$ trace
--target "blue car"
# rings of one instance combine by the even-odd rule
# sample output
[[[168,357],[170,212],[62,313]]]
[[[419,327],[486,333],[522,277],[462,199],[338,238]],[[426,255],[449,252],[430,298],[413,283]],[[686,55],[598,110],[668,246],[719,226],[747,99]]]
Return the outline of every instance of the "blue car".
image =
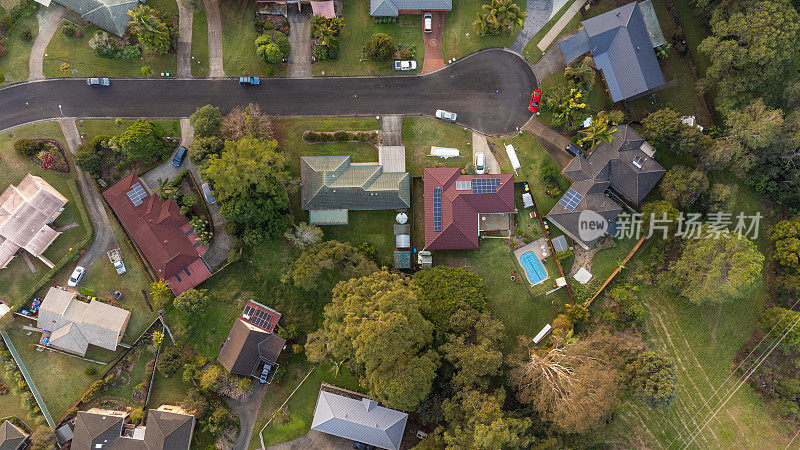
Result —
[[[244,77],[240,77],[239,80],[239,84],[243,86],[255,86],[260,84],[260,80],[259,77],[251,76],[248,76]]]
[[[180,146],[174,157],[172,161],[173,166],[178,167],[181,165],[185,157],[187,150],[184,146]]]

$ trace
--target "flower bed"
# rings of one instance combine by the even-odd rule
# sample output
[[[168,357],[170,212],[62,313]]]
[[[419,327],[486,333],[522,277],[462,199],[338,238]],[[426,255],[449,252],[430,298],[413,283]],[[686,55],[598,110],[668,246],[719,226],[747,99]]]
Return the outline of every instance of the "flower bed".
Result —
[[[309,143],[338,142],[363,142],[370,143],[377,146],[380,138],[380,132],[376,130],[370,131],[365,131],[353,132],[349,131],[321,132],[317,132],[310,130],[306,130],[302,136],[303,141]]]

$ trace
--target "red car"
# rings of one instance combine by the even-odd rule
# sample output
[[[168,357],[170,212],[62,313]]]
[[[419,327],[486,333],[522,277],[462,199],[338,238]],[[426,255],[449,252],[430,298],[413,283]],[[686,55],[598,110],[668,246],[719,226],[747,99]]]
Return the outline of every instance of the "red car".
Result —
[[[539,104],[541,97],[541,91],[539,90],[534,90],[531,97],[530,103],[528,108],[530,112],[535,113],[537,112],[539,108]]]

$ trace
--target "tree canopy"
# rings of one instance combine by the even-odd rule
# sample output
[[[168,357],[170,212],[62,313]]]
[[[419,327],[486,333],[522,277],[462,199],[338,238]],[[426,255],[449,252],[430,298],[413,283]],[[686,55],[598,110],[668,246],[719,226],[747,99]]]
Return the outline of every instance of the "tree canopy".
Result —
[[[190,289],[177,296],[173,302],[174,306],[179,310],[187,314],[192,315],[202,312],[208,305],[210,300],[205,289]]]
[[[781,343],[782,347],[788,350],[795,349],[800,349],[800,312],[789,310],[779,307],[771,307],[763,310],[759,319],[759,328],[768,341],[776,339],[781,336],[786,335]]]
[[[778,222],[769,229],[769,237],[774,249],[770,256],[778,263],[782,272],[781,277],[784,284],[795,286],[800,285],[800,214],[791,219]]]
[[[531,420],[527,418],[512,418],[503,408],[506,395],[501,388],[492,393],[486,393],[476,390],[467,390],[461,391],[451,400],[446,400],[442,406],[445,420],[450,424],[446,429],[438,430],[447,449],[482,449],[529,448],[533,438],[526,432],[531,425]]]
[[[218,108],[214,107],[211,105],[206,105],[197,109],[189,118],[190,123],[194,129],[195,137],[198,138],[207,138],[217,136],[219,136],[222,122],[222,116]]]
[[[380,61],[385,61],[393,57],[396,50],[396,46],[394,40],[390,35],[383,33],[373,33],[365,46],[365,54],[368,58]]]
[[[454,365],[456,370],[451,382],[458,390],[465,390],[477,388],[484,389],[488,387],[487,377],[499,374],[503,359],[503,355],[499,347],[503,337],[505,328],[502,323],[492,318],[488,312],[479,313],[471,309],[461,309],[451,316],[451,333],[447,333],[448,339],[441,349],[444,353],[445,359]]]
[[[377,265],[349,243],[344,243],[333,240],[321,242],[308,248],[291,264],[283,277],[284,281],[291,281],[297,286],[305,290],[313,290],[319,288],[323,280],[332,280],[334,273],[342,279],[365,276],[378,270]]]
[[[662,273],[659,278],[664,285],[673,288],[693,304],[722,303],[747,297],[752,291],[760,277],[764,260],[764,256],[759,252],[754,243],[738,234],[721,235],[717,238],[708,235],[704,227],[704,238],[685,240],[681,256],[670,264],[668,271]]]
[[[146,5],[140,4],[133,10],[127,12],[131,17],[130,24],[140,43],[144,48],[146,53],[165,54],[170,51],[172,44],[171,30],[167,23],[162,19],[157,11]]]
[[[651,408],[662,409],[670,407],[673,403],[677,394],[677,385],[676,366],[670,359],[663,355],[652,351],[646,351],[640,353],[630,360],[625,368],[627,379],[627,385],[635,397],[643,402]]]
[[[706,175],[701,171],[678,165],[667,171],[660,183],[659,187],[664,198],[674,205],[680,208],[688,208],[695,205],[702,205],[703,200],[708,191],[710,184]]]
[[[166,156],[171,149],[170,145],[165,139],[166,134],[162,128],[157,124],[147,120],[139,119],[124,131],[120,134],[109,139],[109,146],[113,149],[122,153],[128,162],[139,162],[145,164],[149,164],[160,160]]]
[[[463,269],[446,266],[436,266],[421,270],[414,275],[414,283],[423,313],[427,319],[434,323],[437,332],[443,332],[449,329],[451,325],[451,317],[460,309],[466,307],[473,308],[480,311],[485,307],[486,297],[484,282],[478,275]]]
[[[367,276],[341,282],[334,287],[332,301],[324,309],[323,328],[309,336],[306,351],[310,361],[320,361],[327,356],[336,361],[346,361],[360,377],[362,385],[367,386],[374,397],[390,407],[405,410],[412,410],[429,393],[439,362],[438,354],[430,348],[433,336],[433,325],[423,317],[417,297],[408,280],[401,276],[384,271],[379,271]]]
[[[204,164],[202,171],[205,178],[214,185],[221,214],[227,219],[234,221],[245,226],[246,231],[262,234],[267,237],[275,237],[284,231],[287,223],[285,214],[289,206],[289,190],[292,177],[286,168],[287,158],[279,149],[276,141],[272,140],[265,141],[250,137],[245,137],[235,141],[227,141],[221,154],[209,157]]]

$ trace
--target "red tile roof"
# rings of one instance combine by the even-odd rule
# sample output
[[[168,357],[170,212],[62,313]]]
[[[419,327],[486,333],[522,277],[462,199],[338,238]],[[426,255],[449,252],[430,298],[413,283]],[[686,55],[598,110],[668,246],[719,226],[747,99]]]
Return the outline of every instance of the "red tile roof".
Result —
[[[515,211],[514,198],[513,174],[460,175],[460,168],[443,168],[426,168],[423,173],[425,212],[425,250],[458,249],[477,249],[479,244],[478,225],[478,213],[509,213]],[[495,193],[475,193],[471,190],[456,190],[456,181],[469,181],[490,178],[500,178],[500,185]],[[434,231],[434,206],[433,193],[435,188],[442,188],[442,231]]]
[[[128,195],[134,185],[140,181],[136,174],[131,174],[104,192],[104,196],[119,219],[144,256],[160,277],[168,281],[173,292],[177,295],[196,286],[211,276],[211,272],[201,257],[208,247],[198,244],[199,237],[193,233],[186,217],[180,213],[180,206],[172,199],[163,200],[157,195],[146,195],[139,205],[134,205]]]

